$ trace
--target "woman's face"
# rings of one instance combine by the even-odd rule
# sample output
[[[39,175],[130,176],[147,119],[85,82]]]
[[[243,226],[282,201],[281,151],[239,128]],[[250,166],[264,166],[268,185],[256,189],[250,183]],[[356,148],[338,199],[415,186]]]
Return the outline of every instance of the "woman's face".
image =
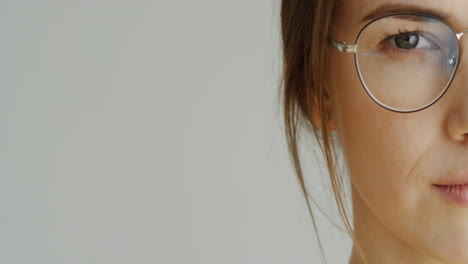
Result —
[[[352,181],[354,214],[356,231],[363,243],[364,249],[370,249],[370,257],[380,263],[468,263],[468,207],[446,198],[434,184],[441,183],[461,173],[467,173],[465,179],[468,184],[468,56],[468,33],[460,41],[461,56],[457,73],[445,95],[432,106],[422,111],[411,113],[398,113],[387,110],[375,103],[366,92],[361,84],[355,67],[353,54],[340,53],[330,45],[330,62],[329,67],[332,104],[330,110],[346,159]],[[462,0],[394,0],[345,0],[338,5],[334,18],[331,36],[339,42],[353,43],[359,31],[366,23],[361,21],[368,13],[383,5],[400,5],[403,11],[409,3],[414,7],[421,7],[446,14],[450,17],[451,25],[457,33],[468,28],[468,1]],[[391,260],[388,256],[388,252],[398,252]]]

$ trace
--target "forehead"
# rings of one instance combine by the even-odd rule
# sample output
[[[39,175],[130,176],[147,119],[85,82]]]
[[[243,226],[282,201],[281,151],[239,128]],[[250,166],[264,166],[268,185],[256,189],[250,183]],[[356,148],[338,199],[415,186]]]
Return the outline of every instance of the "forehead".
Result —
[[[468,17],[466,14],[468,11],[468,1],[464,0],[375,0],[339,0],[335,8],[334,15],[334,19],[332,27],[332,31],[341,36],[355,36],[360,29],[370,20],[364,18],[368,17],[369,19],[376,18],[380,15],[385,15],[395,13],[418,13],[417,10],[422,10],[427,13],[436,18],[445,17],[447,21],[457,32],[468,29]]]

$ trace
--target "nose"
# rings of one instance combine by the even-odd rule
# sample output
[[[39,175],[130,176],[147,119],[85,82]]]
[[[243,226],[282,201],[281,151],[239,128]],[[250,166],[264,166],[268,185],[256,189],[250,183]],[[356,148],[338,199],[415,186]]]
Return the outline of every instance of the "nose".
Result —
[[[454,141],[468,145],[468,59],[468,40],[464,43],[462,38],[468,31],[467,29],[458,34],[457,35],[460,45],[460,55],[458,68],[446,95],[450,101],[448,105],[447,120],[446,124],[447,132],[451,139]]]

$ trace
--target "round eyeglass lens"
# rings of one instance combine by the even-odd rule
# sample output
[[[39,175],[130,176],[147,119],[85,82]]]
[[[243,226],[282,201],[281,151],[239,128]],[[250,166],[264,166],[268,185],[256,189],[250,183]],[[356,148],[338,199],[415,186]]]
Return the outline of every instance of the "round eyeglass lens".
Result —
[[[375,20],[362,29],[356,41],[357,49],[355,56],[356,64],[362,84],[372,99],[380,105],[388,109],[401,112],[407,112],[416,111],[431,105],[443,95],[450,83],[457,67],[459,54],[458,41],[456,34],[449,26],[438,20],[423,16],[413,15],[393,15]]]

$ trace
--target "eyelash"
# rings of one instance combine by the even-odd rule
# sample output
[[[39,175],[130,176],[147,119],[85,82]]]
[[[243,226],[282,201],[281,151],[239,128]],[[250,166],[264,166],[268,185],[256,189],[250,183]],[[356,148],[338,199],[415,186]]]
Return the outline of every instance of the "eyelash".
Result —
[[[410,30],[403,28],[399,29],[397,34],[385,33],[384,34],[384,39],[377,44],[380,46],[384,46],[388,45],[388,42],[392,40],[395,37],[401,34],[405,34],[410,33],[416,34],[419,36],[423,36],[423,32],[419,27],[415,30]],[[401,54],[405,54],[414,52],[414,50],[412,49],[407,49],[409,50],[404,49],[396,48],[392,45],[393,46],[389,48],[393,50],[393,52]],[[382,47],[385,48],[387,47]]]

